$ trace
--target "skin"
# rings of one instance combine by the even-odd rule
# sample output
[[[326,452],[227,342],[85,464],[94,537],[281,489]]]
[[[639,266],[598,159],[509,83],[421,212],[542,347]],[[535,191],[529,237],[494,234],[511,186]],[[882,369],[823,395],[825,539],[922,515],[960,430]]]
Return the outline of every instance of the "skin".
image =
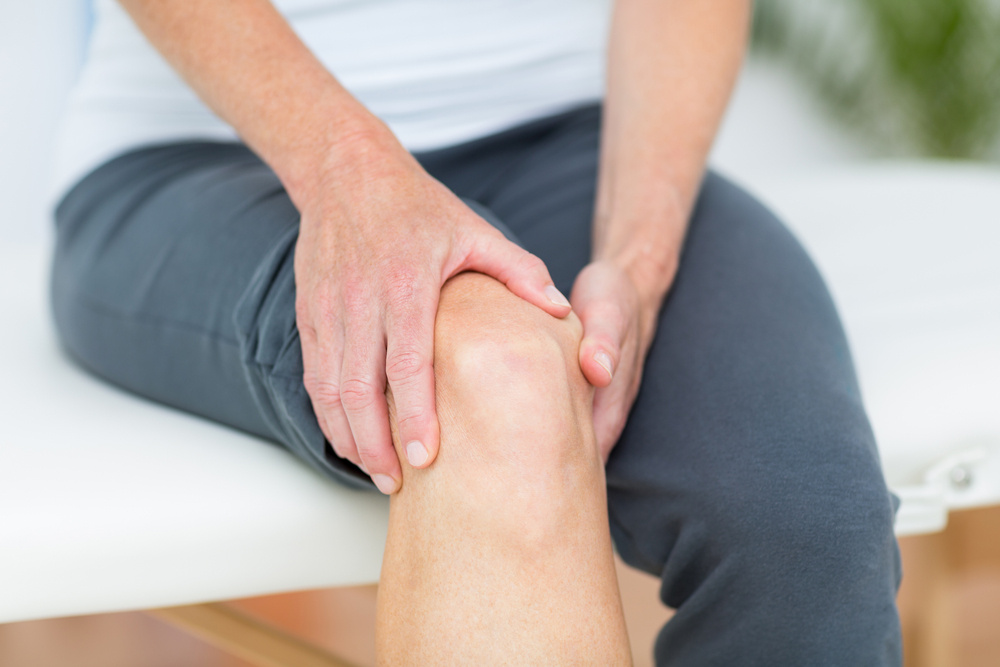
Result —
[[[442,448],[433,466],[420,470],[403,463],[405,483],[390,504],[389,530],[379,587],[376,626],[376,653],[379,665],[579,665],[620,666],[632,664],[612,557],[605,492],[604,469],[591,424],[593,390],[580,371],[576,356],[583,327],[574,315],[559,321],[515,296],[496,280],[480,274],[465,273],[447,282],[442,292],[435,333],[437,392]]]
[[[675,274],[683,238],[709,150],[742,58],[750,12],[748,0],[618,0],[614,8],[594,233],[594,261],[581,272],[568,301],[555,290],[543,262],[509,242],[421,168],[388,129],[337,83],[266,0],[121,0],[141,30],[204,100],[275,170],[302,216],[296,254],[297,318],[304,356],[305,382],[321,427],[337,454],[362,467],[382,491],[393,496],[379,604],[379,653],[382,664],[490,664],[520,646],[516,664],[629,664],[628,650],[611,560],[602,466],[620,433],[639,386],[643,361],[653,336],[656,314]],[[547,388],[531,403],[535,431],[511,422],[509,407],[532,386]],[[542,340],[540,347],[510,347],[520,339]],[[479,356],[495,362],[490,368],[462,362]],[[512,330],[490,330],[490,320],[511,322]]]
[[[593,236],[594,261],[579,274],[571,295],[572,306],[584,325],[584,339],[580,348],[580,363],[586,378],[595,385],[594,426],[605,461],[622,430],[641,381],[642,364],[653,338],[657,312],[675,276],[685,231],[704,172],[707,156],[733,87],[746,46],[752,3],[744,0],[620,0],[615,3],[608,55],[608,86],[604,109],[600,167]],[[610,373],[597,361],[602,350],[610,359]]]

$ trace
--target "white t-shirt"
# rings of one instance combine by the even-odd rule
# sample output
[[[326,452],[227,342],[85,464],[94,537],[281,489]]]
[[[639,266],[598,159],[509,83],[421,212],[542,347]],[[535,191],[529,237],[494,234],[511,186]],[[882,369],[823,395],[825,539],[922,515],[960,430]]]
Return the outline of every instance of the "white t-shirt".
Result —
[[[324,65],[371,111],[385,121],[406,147],[415,152],[457,144],[603,96],[604,52],[611,0],[275,0],[275,5]],[[110,158],[140,146],[189,139],[237,140],[234,130],[212,113],[157,53],[114,0],[96,0],[94,32],[81,77],[73,93],[59,135],[53,190],[60,195],[82,176]]]

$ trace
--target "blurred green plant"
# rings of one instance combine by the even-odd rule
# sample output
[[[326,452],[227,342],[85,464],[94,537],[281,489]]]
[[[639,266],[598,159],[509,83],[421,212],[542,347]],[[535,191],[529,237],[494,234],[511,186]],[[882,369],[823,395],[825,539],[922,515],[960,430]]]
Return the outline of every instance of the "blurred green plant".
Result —
[[[754,28],[754,45],[757,51],[786,59],[831,112],[886,153],[900,155],[913,154],[951,158],[996,158],[1000,139],[1000,0],[835,0],[826,2],[793,0],[758,0]]]

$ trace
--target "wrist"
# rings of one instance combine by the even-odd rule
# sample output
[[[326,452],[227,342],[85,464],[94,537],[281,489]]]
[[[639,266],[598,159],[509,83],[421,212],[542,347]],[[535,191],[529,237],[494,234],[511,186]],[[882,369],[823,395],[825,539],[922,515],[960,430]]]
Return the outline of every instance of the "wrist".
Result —
[[[669,289],[676,274],[691,207],[689,196],[667,174],[641,169],[628,180],[605,178],[599,192],[594,225],[595,232],[594,259],[610,261],[624,271],[634,284],[644,305],[657,308]]]
[[[640,216],[631,220],[611,219],[597,224],[598,229],[617,230],[615,235],[608,234],[607,240],[596,242],[594,257],[595,261],[606,261],[615,266],[627,276],[633,285],[644,309],[656,311],[673,283],[678,269],[687,220],[678,212],[656,216]]]
[[[642,350],[647,349],[652,339],[661,306],[676,274],[678,253],[657,254],[656,259],[648,259],[642,250],[605,259],[625,275],[637,297],[637,317],[640,346]]]
[[[351,194],[362,183],[385,177],[394,167],[397,171],[401,162],[411,158],[386,125],[358,104],[356,109],[339,108],[336,113],[327,116],[336,120],[327,122],[319,131],[303,131],[301,140],[287,149],[284,158],[272,161],[272,165],[298,209],[304,212],[322,197],[338,193]]]
[[[654,269],[652,263],[637,261],[628,261],[623,256],[596,261],[612,266],[614,271],[623,277],[634,296],[626,298],[625,302],[630,304],[636,320],[639,345],[641,352],[647,350],[654,334],[659,312],[676,272],[676,261],[670,269],[666,262],[657,261]]]
[[[616,253],[603,258],[620,269],[629,279],[638,294],[641,306],[645,309],[657,310],[673,282],[679,262],[679,246],[668,245],[647,241],[637,240]]]

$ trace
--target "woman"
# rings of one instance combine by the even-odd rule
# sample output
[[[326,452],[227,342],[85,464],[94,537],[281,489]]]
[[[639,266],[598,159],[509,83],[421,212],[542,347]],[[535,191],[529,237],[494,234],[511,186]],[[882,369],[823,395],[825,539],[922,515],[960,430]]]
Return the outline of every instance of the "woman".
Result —
[[[133,391],[275,440],[339,482],[376,487],[391,497],[390,525],[379,595],[377,649],[382,664],[628,664],[630,658],[613,569],[611,538],[626,562],[663,578],[662,599],[678,611],[656,643],[658,665],[898,665],[901,646],[894,597],[899,575],[891,506],[840,326],[822,282],[798,245],[768,212],[725,179],[704,172],[706,156],[738,69],[751,12],[748,1],[558,0],[307,0],[125,1],[99,4],[91,54],[65,126],[53,293],[57,325],[65,344],[85,366]]]

